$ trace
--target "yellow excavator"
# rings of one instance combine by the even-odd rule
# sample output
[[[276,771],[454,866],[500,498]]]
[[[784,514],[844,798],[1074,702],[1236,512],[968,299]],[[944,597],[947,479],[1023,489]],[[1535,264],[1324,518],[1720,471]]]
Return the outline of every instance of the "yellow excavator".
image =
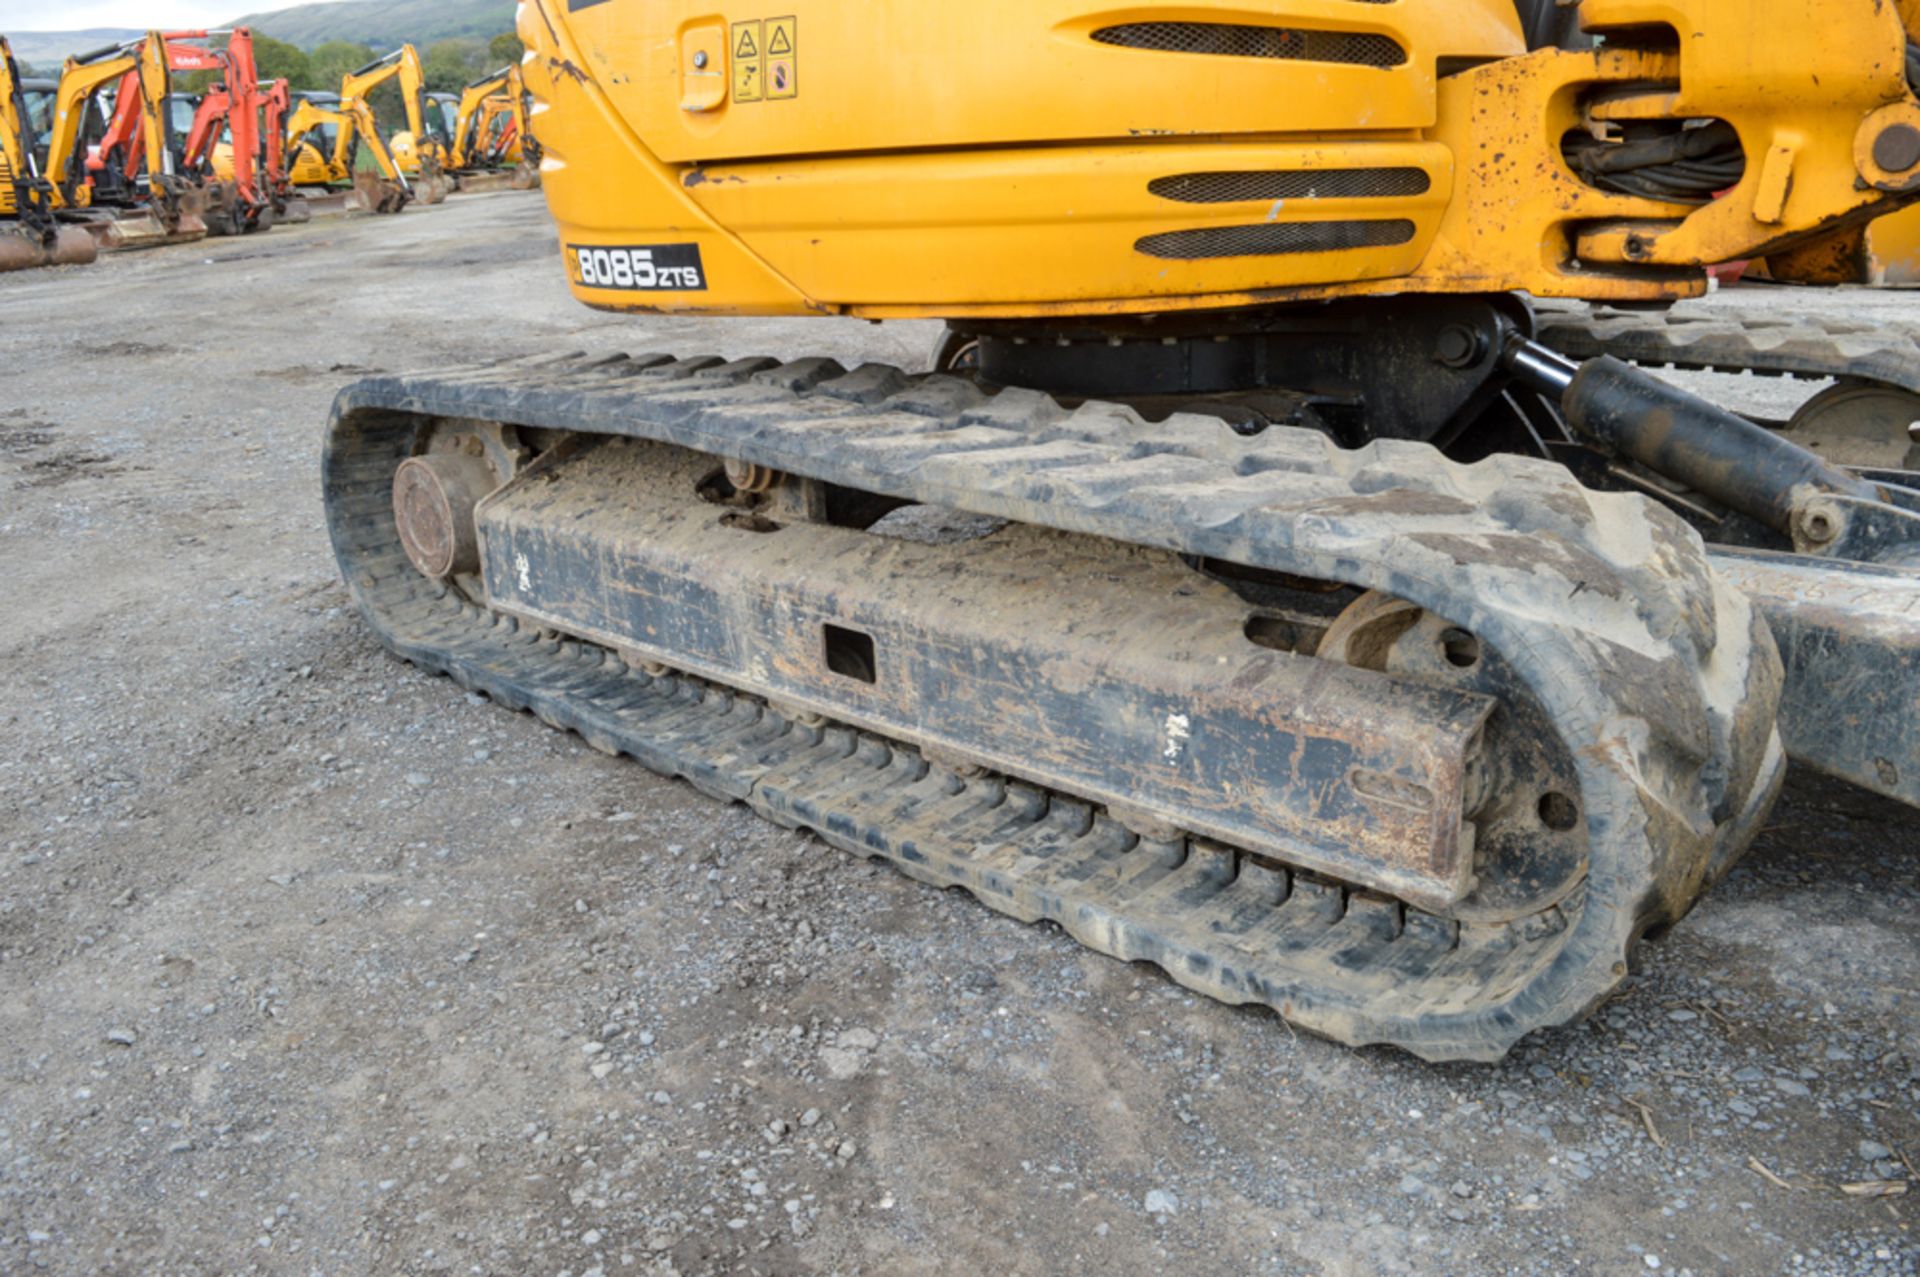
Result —
[[[446,166],[457,190],[469,192],[500,188],[530,189],[538,184],[538,144],[529,152],[525,84],[518,65],[510,65],[464,86],[457,101],[452,103]]]
[[[1581,1017],[1616,990],[1636,942],[1679,921],[1762,829],[1789,761],[1920,806],[1920,330],[1682,310],[1718,263],[1758,258],[1793,279],[1834,239],[1920,198],[1919,6],[1868,0],[1338,0],[785,4],[772,13],[667,0],[640,6],[525,0],[517,23],[565,275],[578,300],[609,313],[945,320],[932,372],[815,358],[559,357],[360,380],[338,394],[323,455],[325,506],[344,580],[372,629],[397,655],[720,798],[1023,920],[1050,920],[1090,947],[1348,1043],[1389,1043],[1431,1060],[1496,1059],[1527,1033]],[[1784,421],[1749,420],[1653,371],[1668,366],[1840,380]]]
[[[443,201],[452,185],[444,172],[445,149],[428,126],[423,72],[415,46],[408,44],[343,76],[339,94],[313,93],[303,95],[288,120],[286,130],[287,164],[295,187],[354,188],[351,205],[377,212],[395,212],[410,202],[431,204]],[[409,127],[389,137],[379,125],[369,95],[389,81],[397,81]],[[357,148],[365,145],[374,161],[375,171],[362,171],[357,164]],[[424,147],[415,140],[425,136]]]
[[[340,91],[342,108],[350,110],[364,104],[371,119],[370,95],[382,85],[396,81],[403,104],[405,128],[384,136],[394,162],[413,188],[413,197],[423,204],[441,203],[453,187],[445,172],[448,147],[442,135],[441,112],[428,113],[424,71],[416,48],[409,43],[344,76]]]
[[[339,118],[337,93],[305,91],[296,95],[295,104],[287,119],[284,134],[287,168],[295,187],[326,188],[335,185],[335,174],[349,171],[346,165],[335,167],[333,160],[342,122]],[[300,130],[296,132],[294,122],[300,118],[301,107],[310,107]]]
[[[79,227],[61,225],[57,217],[54,188],[41,174],[37,132],[16,61],[4,36],[0,36],[0,272],[46,265],[84,264],[94,260],[97,251],[94,239]]]
[[[417,187],[399,167],[364,99],[311,93],[301,98],[288,118],[285,129],[286,163],[294,189],[349,190],[348,211],[397,212],[418,195]],[[357,151],[364,145],[376,166],[370,171],[359,168]]]
[[[506,95],[496,95],[485,99],[479,111],[478,136],[485,139],[488,153],[496,155],[501,163],[518,164],[524,159],[537,166],[537,160],[529,159],[529,148],[537,155],[537,142],[530,147],[523,145],[527,137],[524,127],[526,114],[524,101],[517,102]]]

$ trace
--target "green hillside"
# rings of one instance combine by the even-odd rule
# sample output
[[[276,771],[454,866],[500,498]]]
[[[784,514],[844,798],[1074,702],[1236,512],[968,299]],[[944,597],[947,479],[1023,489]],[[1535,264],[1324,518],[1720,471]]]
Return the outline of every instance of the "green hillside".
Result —
[[[433,43],[447,39],[474,40],[484,45],[491,37],[514,30],[515,0],[346,0],[342,2],[305,4],[238,17],[222,26],[250,26],[258,33],[310,50],[324,43],[341,41],[385,51],[410,41],[424,52]],[[66,55],[140,36],[139,30],[128,28],[95,28],[63,31],[5,31],[17,57],[41,73],[55,72]]]
[[[83,52],[139,36],[142,32],[129,28],[90,28],[70,31],[8,31],[0,28],[0,34],[5,34],[16,58],[44,74],[55,73],[68,55]]]
[[[389,49],[409,40],[420,47],[448,38],[469,37],[484,40],[513,28],[515,9],[514,0],[347,0],[337,3],[308,4],[238,17],[231,25],[249,25],[256,31],[307,49],[329,41],[345,41]]]

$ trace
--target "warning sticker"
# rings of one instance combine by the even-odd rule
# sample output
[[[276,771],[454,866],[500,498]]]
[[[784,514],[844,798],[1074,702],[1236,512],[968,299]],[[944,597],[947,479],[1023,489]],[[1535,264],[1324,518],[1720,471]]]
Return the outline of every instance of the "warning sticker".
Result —
[[[731,23],[730,55],[733,103],[745,103],[796,98],[798,94],[797,17],[788,16]]]
[[[738,103],[761,101],[764,96],[765,66],[765,43],[760,20],[732,23],[732,100]]]
[[[771,99],[789,99],[797,96],[797,18],[792,16],[767,19],[764,24],[764,43],[766,59],[766,98]]]

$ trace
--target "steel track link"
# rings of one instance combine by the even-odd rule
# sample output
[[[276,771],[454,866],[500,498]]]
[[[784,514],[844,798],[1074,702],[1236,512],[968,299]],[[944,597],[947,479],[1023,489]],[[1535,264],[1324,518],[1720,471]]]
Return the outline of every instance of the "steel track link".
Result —
[[[1647,927],[1677,918],[1746,845],[1776,791],[1783,763],[1772,721],[1780,670],[1764,627],[1741,596],[1713,577],[1697,538],[1668,513],[1636,497],[1588,492],[1557,467],[1513,457],[1461,468],[1425,446],[1394,443],[1343,452],[1317,433],[1274,428],[1249,441],[1212,419],[1178,416],[1154,425],[1110,404],[1064,412],[1045,397],[868,365],[848,374],[832,362],[647,358],[604,361],[564,358],[357,382],[338,396],[324,459],[329,526],[346,581],[372,626],[396,653],[652,767],[938,885],[959,886],[1018,919],[1051,919],[1098,951],[1157,963],[1179,982],[1227,1002],[1267,1004],[1297,1024],[1352,1044],[1391,1042],[1428,1059],[1495,1059],[1526,1031],[1579,1017],[1620,980],[1632,941]],[[1387,591],[1470,629],[1502,654],[1555,723],[1577,762],[1590,860],[1582,886],[1544,913],[1502,924],[1457,925],[1384,898],[1278,870],[1205,842],[1143,842],[1101,811],[1004,778],[960,778],[889,742],[841,728],[801,728],[760,702],[682,677],[647,678],[588,645],[544,640],[416,575],[398,545],[389,492],[394,469],[442,417],[648,438],[874,492]]]

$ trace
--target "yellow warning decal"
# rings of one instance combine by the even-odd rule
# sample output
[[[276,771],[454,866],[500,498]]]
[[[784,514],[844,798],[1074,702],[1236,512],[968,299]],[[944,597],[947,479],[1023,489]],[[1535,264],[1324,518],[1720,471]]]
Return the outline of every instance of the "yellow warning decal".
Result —
[[[798,97],[797,16],[731,23],[731,100],[737,104]]]
[[[797,97],[797,18],[793,16],[766,19],[764,26],[764,45],[766,58],[765,93],[769,100],[788,99]]]
[[[766,73],[764,53],[765,47],[761,22],[756,20],[732,23],[732,100],[737,103],[758,102],[765,96],[763,87]]]

